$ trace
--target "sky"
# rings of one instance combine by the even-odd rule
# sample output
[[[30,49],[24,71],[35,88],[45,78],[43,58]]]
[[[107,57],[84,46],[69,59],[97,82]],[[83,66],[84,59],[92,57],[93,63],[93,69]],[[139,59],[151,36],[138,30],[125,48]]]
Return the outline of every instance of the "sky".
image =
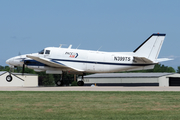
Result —
[[[1,47],[0,54],[0,65],[4,66],[7,65],[5,61],[10,58],[18,55],[38,52],[46,47],[59,47],[59,45],[63,43],[63,47],[68,47],[71,43],[73,48],[95,50],[103,51],[112,52],[129,52],[133,51],[153,33],[165,33],[166,37],[159,55],[159,58],[173,58],[174,60],[160,63],[166,66],[172,67],[176,69],[180,64],[180,55],[179,50],[180,42],[179,38],[180,28],[180,17],[179,13],[180,9],[180,0],[172,0],[174,1],[166,0],[0,0],[0,43]]]

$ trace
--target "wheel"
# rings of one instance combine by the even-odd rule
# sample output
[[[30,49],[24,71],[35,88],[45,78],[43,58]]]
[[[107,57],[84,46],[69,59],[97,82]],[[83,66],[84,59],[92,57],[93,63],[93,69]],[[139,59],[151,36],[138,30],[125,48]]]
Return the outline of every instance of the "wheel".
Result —
[[[63,85],[63,81],[58,80],[56,83],[57,86],[62,86]]]
[[[84,84],[84,82],[82,81],[78,81],[77,84],[79,86],[83,86]]]
[[[6,81],[9,82],[11,82],[13,78],[11,77],[13,76],[9,75],[6,77]]]

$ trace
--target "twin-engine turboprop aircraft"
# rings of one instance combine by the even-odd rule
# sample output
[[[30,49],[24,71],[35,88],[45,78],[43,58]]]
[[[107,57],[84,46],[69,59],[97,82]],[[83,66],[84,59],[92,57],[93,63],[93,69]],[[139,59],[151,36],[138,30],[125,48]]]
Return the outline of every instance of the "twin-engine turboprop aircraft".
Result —
[[[86,73],[104,73],[124,71],[141,70],[149,69],[153,69],[155,64],[159,62],[170,60],[166,58],[161,59],[157,59],[162,45],[165,37],[165,34],[161,34],[157,33],[159,34],[153,34],[146,40],[136,49],[132,52],[106,52],[86,50],[76,49],[71,49],[72,45],[71,44],[68,48],[54,47],[48,47],[44,49],[38,53],[22,55],[11,58],[6,61],[6,63],[10,65],[10,67],[21,66],[25,67],[25,66],[38,72],[44,71],[48,74],[61,74],[64,72],[80,74],[84,75]],[[6,78],[8,82],[12,81],[12,78],[10,74]],[[83,80],[83,76],[82,81],[78,81],[78,85],[80,85],[80,86],[84,84]],[[62,80],[58,81],[58,85],[62,84]]]

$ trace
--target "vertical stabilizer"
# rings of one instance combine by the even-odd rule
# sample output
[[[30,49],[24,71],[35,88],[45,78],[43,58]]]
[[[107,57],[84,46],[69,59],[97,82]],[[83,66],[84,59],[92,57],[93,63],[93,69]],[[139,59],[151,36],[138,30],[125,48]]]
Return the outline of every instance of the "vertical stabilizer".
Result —
[[[161,49],[161,47],[162,45],[166,34],[153,34],[145,41],[135,50],[134,49],[135,56],[140,57],[144,57],[149,59],[153,61],[155,61],[157,58]]]

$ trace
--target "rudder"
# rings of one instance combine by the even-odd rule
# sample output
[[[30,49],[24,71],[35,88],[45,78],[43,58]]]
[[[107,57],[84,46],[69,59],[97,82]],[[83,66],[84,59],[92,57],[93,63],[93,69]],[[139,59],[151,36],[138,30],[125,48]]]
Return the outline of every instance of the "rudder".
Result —
[[[133,51],[135,54],[135,56],[140,57],[145,57],[153,61],[155,61],[157,58],[161,49],[164,39],[166,35],[167,34],[152,34],[149,38],[140,45],[137,49]]]

